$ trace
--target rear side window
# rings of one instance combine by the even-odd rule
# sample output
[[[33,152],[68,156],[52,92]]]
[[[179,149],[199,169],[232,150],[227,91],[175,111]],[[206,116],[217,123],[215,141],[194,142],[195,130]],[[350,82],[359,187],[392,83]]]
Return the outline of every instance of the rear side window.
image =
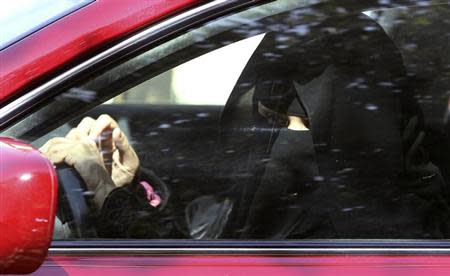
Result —
[[[22,0],[18,1],[7,1],[2,4],[2,8],[0,12],[0,50],[5,48],[25,37],[36,31],[72,12],[94,1],[95,0]]]
[[[27,140],[39,147],[53,137],[62,137],[85,117],[107,114],[115,119],[139,157],[140,169],[134,180],[111,191],[101,209],[89,217],[92,231],[82,232],[72,216],[60,214],[58,239],[94,238],[129,239],[240,239],[245,240],[324,239],[437,239],[450,237],[449,177],[450,44],[448,38],[450,7],[446,4],[363,8],[315,2],[305,7],[295,1],[277,1],[217,20],[150,50],[86,82],[74,86],[37,112],[3,133]],[[143,181],[149,184],[161,200],[156,207],[149,203],[148,186],[142,185]]]

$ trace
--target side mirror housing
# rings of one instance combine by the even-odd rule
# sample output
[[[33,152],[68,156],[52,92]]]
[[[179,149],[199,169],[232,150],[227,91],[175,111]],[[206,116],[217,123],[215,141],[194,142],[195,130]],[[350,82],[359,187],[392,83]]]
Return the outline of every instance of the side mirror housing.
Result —
[[[58,188],[57,175],[51,162],[28,144],[9,138],[0,137],[0,273],[31,273],[41,265],[47,254],[52,237],[55,217],[57,206]]]

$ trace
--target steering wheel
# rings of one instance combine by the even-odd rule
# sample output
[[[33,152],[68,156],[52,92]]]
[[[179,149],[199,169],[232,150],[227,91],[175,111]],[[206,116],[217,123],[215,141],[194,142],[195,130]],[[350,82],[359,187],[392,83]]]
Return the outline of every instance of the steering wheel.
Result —
[[[71,233],[71,238],[91,238],[97,236],[95,227],[96,219],[96,212],[93,206],[92,201],[93,194],[89,192],[82,178],[74,168],[65,164],[57,166],[56,170],[58,178],[59,187],[58,192],[58,205],[57,216],[63,224],[67,224]]]

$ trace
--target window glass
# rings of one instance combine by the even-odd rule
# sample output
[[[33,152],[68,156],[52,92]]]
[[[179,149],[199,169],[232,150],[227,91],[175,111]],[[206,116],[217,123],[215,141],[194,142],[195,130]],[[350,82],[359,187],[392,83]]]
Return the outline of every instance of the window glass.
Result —
[[[200,239],[330,239],[334,238],[383,239],[436,239],[450,237],[449,189],[450,165],[449,109],[450,46],[448,38],[450,8],[448,4],[415,3],[407,6],[383,4],[340,5],[333,2],[275,1],[220,19],[186,33],[70,88],[41,109],[3,133],[29,141],[49,154],[71,151],[63,145],[47,150],[49,138],[70,135],[64,143],[77,147],[86,141],[69,132],[73,127],[84,128],[83,117],[97,118],[105,113],[116,120],[122,136],[127,137],[137,156],[127,151],[122,139],[116,146],[119,159],[113,159],[112,170],[105,162],[102,168],[93,166],[98,160],[89,158],[78,164],[72,157],[81,185],[63,178],[57,238]],[[94,138],[101,149],[108,149],[108,139]],[[107,176],[114,168],[123,170],[122,178]],[[71,173],[70,167],[57,166],[60,176]],[[74,210],[74,203],[83,202],[83,206]],[[116,187],[107,186],[111,179]],[[104,161],[112,159],[104,154]]]
[[[232,89],[249,58],[260,42],[264,34],[256,36],[240,41],[206,54],[180,65],[156,77],[142,83],[132,88],[107,102],[107,104],[130,103],[140,104],[145,103],[179,105],[225,105],[226,102]],[[207,74],[206,70],[214,68],[214,74]],[[210,90],[214,87],[214,91]]]

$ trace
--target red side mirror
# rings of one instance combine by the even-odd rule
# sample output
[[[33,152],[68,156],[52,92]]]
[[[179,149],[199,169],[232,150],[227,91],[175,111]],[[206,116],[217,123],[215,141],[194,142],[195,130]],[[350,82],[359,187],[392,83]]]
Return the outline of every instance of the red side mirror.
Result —
[[[57,178],[56,173],[51,163],[35,149],[28,145],[13,139],[0,137],[0,273],[31,273],[39,267],[46,257],[52,237],[57,204]]]

